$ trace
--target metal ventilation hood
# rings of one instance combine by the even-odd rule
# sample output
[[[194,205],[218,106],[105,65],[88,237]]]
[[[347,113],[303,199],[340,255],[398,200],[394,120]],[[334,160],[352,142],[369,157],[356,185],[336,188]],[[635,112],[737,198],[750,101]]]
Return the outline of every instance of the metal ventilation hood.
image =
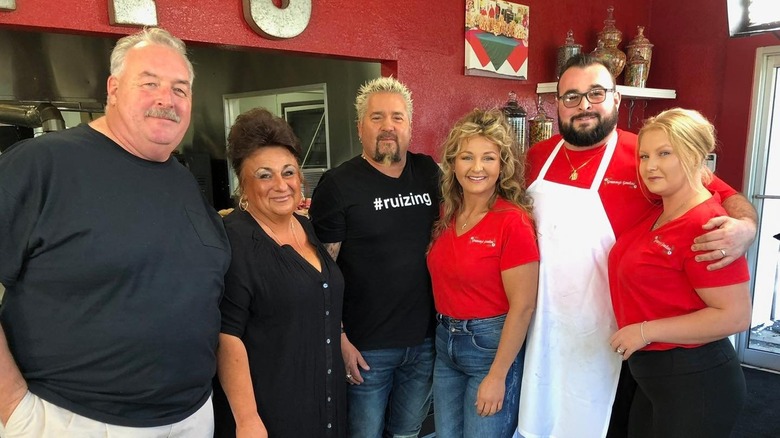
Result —
[[[58,108],[49,103],[40,103],[36,105],[26,105],[20,104],[0,103],[0,123],[4,124],[21,126],[31,128],[42,128],[43,132],[51,132],[65,129],[65,123],[62,115]]]

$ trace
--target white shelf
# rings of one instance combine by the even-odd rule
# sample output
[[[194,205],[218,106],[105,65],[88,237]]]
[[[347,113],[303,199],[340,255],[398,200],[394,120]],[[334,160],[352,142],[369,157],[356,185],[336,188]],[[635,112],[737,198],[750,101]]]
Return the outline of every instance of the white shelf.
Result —
[[[620,85],[617,85],[617,90],[623,98],[630,99],[676,99],[676,91],[670,89],[648,88],[632,87]],[[556,93],[557,91],[557,82],[537,83],[537,94]]]

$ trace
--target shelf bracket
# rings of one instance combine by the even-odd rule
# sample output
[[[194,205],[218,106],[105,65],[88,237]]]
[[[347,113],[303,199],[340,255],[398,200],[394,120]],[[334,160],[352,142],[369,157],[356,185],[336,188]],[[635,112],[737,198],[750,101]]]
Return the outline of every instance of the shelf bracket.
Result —
[[[644,110],[646,109],[648,104],[646,99],[628,99],[628,119],[627,126],[630,130],[632,124],[633,116],[635,105],[636,100],[640,100],[642,103],[642,114],[644,114]],[[636,122],[642,122],[638,117]]]

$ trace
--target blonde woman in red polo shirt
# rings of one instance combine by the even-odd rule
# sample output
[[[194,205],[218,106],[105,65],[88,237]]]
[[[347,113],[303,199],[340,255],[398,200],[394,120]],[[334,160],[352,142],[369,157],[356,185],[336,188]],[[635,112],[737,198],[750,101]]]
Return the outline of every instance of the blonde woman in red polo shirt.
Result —
[[[511,131],[502,113],[497,110],[474,110],[456,123],[444,145],[442,164],[442,208],[440,220],[436,223],[428,259],[438,320],[433,388],[437,437],[511,437],[516,427],[525,335],[536,304],[539,256],[530,209],[530,199],[524,190],[523,169]]]
[[[749,274],[744,256],[724,268],[709,271],[706,265],[695,261],[690,242],[702,232],[702,227],[710,218],[726,215],[718,195],[710,193],[704,186],[712,176],[703,161],[715,146],[714,127],[697,111],[676,108],[665,111],[647,121],[639,134],[639,173],[649,191],[661,197],[662,203],[633,228],[620,236],[609,255],[609,273],[613,305],[619,330],[610,340],[611,347],[627,361],[638,386],[630,412],[629,435],[633,437],[728,438],[746,396],[744,377],[733,347],[727,337],[748,328],[750,320]]]

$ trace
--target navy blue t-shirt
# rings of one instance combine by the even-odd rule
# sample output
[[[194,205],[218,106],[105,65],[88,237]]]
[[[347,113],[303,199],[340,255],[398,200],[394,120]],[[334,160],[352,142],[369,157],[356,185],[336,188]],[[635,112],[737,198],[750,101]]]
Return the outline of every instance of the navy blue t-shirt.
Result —
[[[179,422],[201,407],[210,395],[220,321],[218,306],[230,257],[229,245],[221,220],[204,199],[192,175],[173,158],[161,163],[139,159],[87,125],[19,142],[0,157],[0,280],[6,287],[0,318],[13,356],[29,386],[30,391],[49,402],[98,421],[133,427],[149,427]]]

